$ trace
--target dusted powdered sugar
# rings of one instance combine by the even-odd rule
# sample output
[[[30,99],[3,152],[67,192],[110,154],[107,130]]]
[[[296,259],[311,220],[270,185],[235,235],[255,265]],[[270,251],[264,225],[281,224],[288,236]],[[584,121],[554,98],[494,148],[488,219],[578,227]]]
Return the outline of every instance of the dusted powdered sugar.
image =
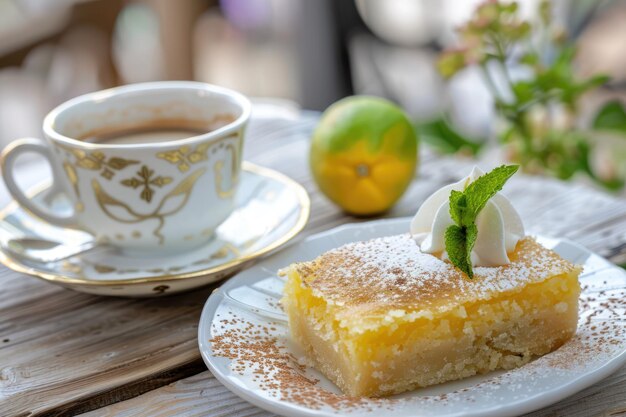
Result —
[[[276,402],[289,403],[312,409],[330,410],[342,415],[367,413],[373,416],[382,415],[388,410],[410,415],[419,412],[436,415],[449,407],[484,410],[486,403],[499,404],[512,399],[524,401],[537,398],[539,389],[549,387],[553,389],[562,388],[561,384],[595,370],[622,355],[626,347],[626,278],[623,274],[607,268],[581,275],[582,288],[578,331],[572,339],[557,350],[521,367],[506,372],[486,375],[460,389],[457,383],[450,386],[440,386],[440,395],[428,395],[418,392],[400,397],[381,398],[352,397],[328,391],[327,383],[321,383],[307,372],[311,366],[299,353],[296,357],[284,335],[289,331],[285,322],[270,322],[262,315],[249,315],[258,310],[242,303],[217,314],[213,320],[210,339],[212,355],[229,359],[231,371],[241,379],[253,374],[253,380],[247,383],[253,389]],[[278,304],[277,298],[267,298],[271,304]],[[247,291],[255,292],[252,287],[245,287]]]
[[[577,267],[529,237],[520,240],[514,252],[510,256],[512,263],[497,267],[478,267],[474,269],[475,277],[471,280],[450,263],[430,254],[422,253],[409,233],[348,244],[325,253],[313,261],[292,265],[303,278],[303,284],[310,287],[315,295],[338,307],[344,307],[347,313],[374,314],[391,310],[446,310],[468,302],[488,299],[499,293],[520,290],[526,285],[543,281],[551,276],[572,272]]]

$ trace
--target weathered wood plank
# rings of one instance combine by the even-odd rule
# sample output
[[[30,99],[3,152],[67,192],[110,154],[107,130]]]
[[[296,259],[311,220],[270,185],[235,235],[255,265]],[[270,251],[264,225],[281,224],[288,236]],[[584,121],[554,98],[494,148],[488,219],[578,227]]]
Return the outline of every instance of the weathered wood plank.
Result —
[[[112,400],[104,400],[104,393],[111,393],[111,398],[128,398],[177,379],[199,372],[197,345],[195,339],[200,310],[211,289],[206,288],[186,294],[158,299],[131,300],[97,297],[61,289],[49,290],[50,285],[37,281],[28,287],[29,298],[0,307],[2,322],[0,333],[0,388],[0,415],[42,414],[57,410],[65,410],[89,399],[99,398],[94,404],[108,405]],[[26,287],[15,281],[34,281],[29,278],[16,276],[3,280],[3,293],[9,299],[14,294],[17,299]],[[172,376],[156,385],[144,384],[136,386],[125,395],[113,395],[116,389],[140,380],[146,381],[167,371]],[[195,367],[180,368],[193,363]]]
[[[234,396],[206,372],[159,389],[153,389],[202,370],[196,343],[196,328],[201,308],[212,288],[207,288],[176,296],[149,300],[132,300],[97,297],[76,293],[0,268],[0,415],[69,415],[102,407],[153,390],[133,399],[94,411],[90,415],[231,415],[250,416],[267,414]],[[524,217],[529,230],[557,236],[568,236],[596,251],[607,253],[626,241],[626,203],[580,186],[535,178],[517,177],[507,187],[507,192]],[[348,222],[369,220],[346,216],[319,194],[310,176],[307,159],[308,139],[316,118],[310,117],[298,121],[288,120],[258,121],[251,128],[243,157],[257,163],[277,169],[302,183],[311,192],[312,216],[302,236]],[[416,180],[397,206],[383,217],[410,216],[425,198],[442,185],[454,180],[474,164],[472,160],[438,158],[425,153]],[[615,385],[614,395],[617,399],[625,386],[622,378]]]
[[[81,417],[168,417],[175,416],[186,417],[217,416],[226,415],[234,417],[247,417],[252,415],[265,416],[275,415],[250,405],[242,409],[236,408],[246,402],[233,394],[211,375],[208,370],[202,373],[147,393],[127,401],[109,406],[84,415]],[[602,382],[578,393],[550,407],[525,415],[525,417],[571,417],[612,416],[626,415],[626,367],[623,368]],[[228,410],[228,414],[222,414],[220,410]],[[252,414],[255,410],[259,414]]]
[[[260,409],[236,396],[220,383],[208,370],[199,374],[179,381],[129,400],[84,414],[83,417],[154,417],[177,416],[191,417],[210,416],[214,417],[223,416],[241,417],[260,416],[269,416],[274,415]]]

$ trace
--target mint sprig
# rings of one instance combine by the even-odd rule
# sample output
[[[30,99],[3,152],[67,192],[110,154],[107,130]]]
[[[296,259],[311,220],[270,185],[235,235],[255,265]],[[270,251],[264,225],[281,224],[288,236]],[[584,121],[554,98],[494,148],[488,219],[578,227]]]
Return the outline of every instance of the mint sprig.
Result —
[[[475,223],[477,216],[491,198],[500,191],[509,178],[516,173],[519,167],[518,165],[503,165],[480,177],[470,184],[462,191],[452,190],[449,198],[450,212],[451,217],[455,224],[448,227],[445,232],[445,245],[449,258],[454,265],[467,274],[468,278],[473,279],[473,274],[471,258],[471,253],[478,236],[478,230]]]

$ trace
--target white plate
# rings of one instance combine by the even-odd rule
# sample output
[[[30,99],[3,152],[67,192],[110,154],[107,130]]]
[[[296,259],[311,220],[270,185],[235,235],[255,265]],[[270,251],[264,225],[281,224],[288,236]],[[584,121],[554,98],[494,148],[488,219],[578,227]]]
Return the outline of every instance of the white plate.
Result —
[[[151,296],[174,293],[205,285],[231,275],[257,258],[277,249],[299,233],[308,220],[310,201],[304,188],[291,179],[275,171],[244,162],[240,185],[237,192],[235,211],[217,228],[215,238],[201,246],[183,253],[161,254],[157,257],[135,258],[110,249],[85,253],[64,260],[48,262],[40,257],[32,259],[17,256],[10,249],[11,240],[17,238],[32,237],[60,242],[62,246],[73,247],[93,240],[92,236],[84,232],[54,226],[30,215],[13,202],[0,213],[0,261],[10,268],[74,290],[102,295],[127,296]],[[31,197],[44,205],[47,186],[43,187]],[[67,202],[62,200],[54,203],[56,210],[62,211]]]
[[[539,238],[540,242],[572,262],[584,265],[584,271],[580,278],[583,289],[580,306],[581,312],[578,330],[575,337],[559,349],[520,368],[505,372],[500,371],[422,389],[389,398],[356,403],[350,400],[342,400],[341,392],[322,375],[302,362],[302,352],[290,341],[286,318],[278,305],[284,281],[276,275],[277,270],[295,261],[309,260],[330,249],[349,242],[402,233],[408,230],[409,218],[347,225],[310,237],[238,274],[210,296],[203,310],[199,326],[199,347],[204,360],[211,371],[225,386],[244,399],[266,410],[286,416],[378,416],[384,414],[391,416],[510,416],[523,414],[552,404],[605,378],[626,362],[626,272],[608,261],[569,241]],[[272,390],[267,386],[274,376],[259,377],[253,372],[260,367],[276,371],[264,359],[260,361],[240,346],[229,349],[227,343],[215,344],[210,340],[220,336],[228,340],[232,331],[250,326],[239,334],[238,343],[255,343],[255,329],[266,327],[269,338],[274,338],[282,356],[292,355],[295,359],[277,359],[284,372],[319,379],[317,383],[303,389],[298,383]],[[297,399],[298,390],[317,393],[326,390],[339,395],[323,394],[340,403],[339,407],[327,405],[327,401],[312,400],[306,407]],[[232,359],[224,358],[225,351]]]

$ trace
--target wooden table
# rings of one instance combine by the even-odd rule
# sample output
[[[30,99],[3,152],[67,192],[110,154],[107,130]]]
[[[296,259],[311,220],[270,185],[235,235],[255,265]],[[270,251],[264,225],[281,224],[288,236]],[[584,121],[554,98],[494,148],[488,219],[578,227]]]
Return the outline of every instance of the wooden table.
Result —
[[[90,416],[266,416],[270,414],[240,399],[223,387],[206,369],[199,356],[196,339],[197,326],[201,308],[215,285],[180,295],[150,299],[130,299],[99,297],[73,292],[0,267],[0,416],[59,416],[85,413]],[[623,262],[626,251],[626,202],[580,185],[566,184],[551,180],[518,176],[507,185],[506,191],[524,218],[529,231],[572,239],[613,260]],[[345,215],[321,196],[311,178],[307,164],[308,139],[317,119],[316,113],[295,114],[287,112],[280,118],[258,118],[253,121],[246,144],[245,159],[279,170],[303,184],[312,196],[312,216],[301,237],[348,222],[363,221]],[[531,416],[614,416],[626,414],[626,367],[591,388]],[[416,180],[402,200],[386,217],[408,216],[413,214],[424,199],[441,186],[467,173],[474,162],[470,160],[437,157],[422,150],[422,162]],[[485,169],[494,164],[480,162]]]

